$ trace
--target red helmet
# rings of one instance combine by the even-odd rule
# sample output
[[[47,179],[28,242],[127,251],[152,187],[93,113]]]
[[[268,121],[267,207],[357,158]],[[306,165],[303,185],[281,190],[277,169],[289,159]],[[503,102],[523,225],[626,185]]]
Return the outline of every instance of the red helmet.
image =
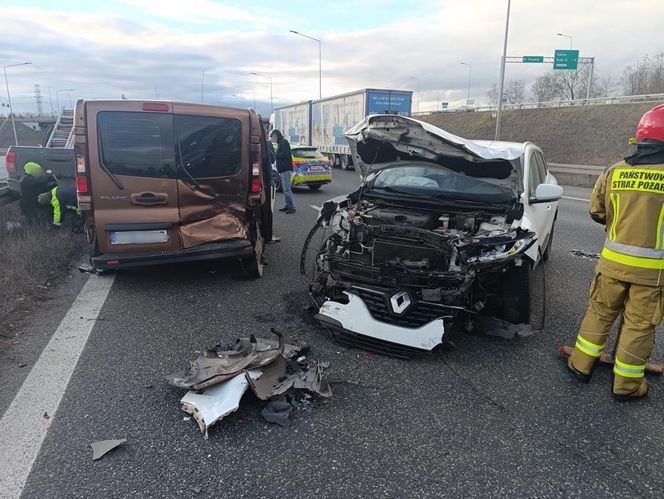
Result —
[[[662,104],[653,108],[645,113],[641,118],[637,126],[636,135],[637,141],[640,142],[647,139],[652,139],[664,142],[664,104]]]

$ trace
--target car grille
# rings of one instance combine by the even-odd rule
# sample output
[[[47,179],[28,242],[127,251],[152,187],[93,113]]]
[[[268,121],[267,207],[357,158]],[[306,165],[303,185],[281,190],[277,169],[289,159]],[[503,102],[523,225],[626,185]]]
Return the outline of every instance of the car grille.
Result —
[[[361,298],[369,310],[373,318],[379,321],[397,326],[409,328],[417,328],[439,318],[450,315],[446,309],[436,304],[420,301],[416,301],[409,306],[402,314],[397,314],[392,311],[389,299],[394,293],[394,291],[386,291],[356,286],[353,286],[350,291]]]

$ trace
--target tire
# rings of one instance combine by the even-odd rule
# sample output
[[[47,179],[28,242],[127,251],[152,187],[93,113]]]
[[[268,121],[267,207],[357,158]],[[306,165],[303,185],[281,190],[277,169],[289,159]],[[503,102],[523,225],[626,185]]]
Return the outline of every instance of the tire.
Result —
[[[308,186],[310,190],[315,191],[319,190],[322,186],[320,185],[308,185]]]
[[[521,266],[514,266],[509,269],[504,276],[502,284],[503,304],[503,315],[504,319],[515,324],[528,324],[530,321],[531,278],[531,263],[524,260]]]
[[[340,155],[339,158],[339,163],[341,170],[348,170],[350,169],[348,157],[347,155]]]
[[[555,222],[553,223],[548,243],[542,255],[542,260],[543,262],[547,262],[549,260],[552,249],[553,242],[555,230]]]
[[[272,174],[273,183],[277,192],[283,192],[283,188],[281,184],[280,176],[277,171],[273,171]]]

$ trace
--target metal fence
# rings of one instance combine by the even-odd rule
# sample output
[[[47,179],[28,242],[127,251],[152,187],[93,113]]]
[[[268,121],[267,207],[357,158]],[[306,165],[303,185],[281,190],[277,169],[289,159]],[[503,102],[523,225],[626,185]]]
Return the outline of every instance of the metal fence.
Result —
[[[664,93],[657,94],[635,95],[630,96],[608,97],[559,101],[538,102],[530,103],[504,104],[501,108],[505,110],[535,109],[542,108],[556,108],[576,106],[595,105],[626,104],[652,102],[664,102]],[[467,112],[497,112],[497,105],[489,105],[491,106],[470,107],[464,106],[458,109],[453,109],[421,112],[417,113],[412,113],[413,116],[421,116],[444,113]]]

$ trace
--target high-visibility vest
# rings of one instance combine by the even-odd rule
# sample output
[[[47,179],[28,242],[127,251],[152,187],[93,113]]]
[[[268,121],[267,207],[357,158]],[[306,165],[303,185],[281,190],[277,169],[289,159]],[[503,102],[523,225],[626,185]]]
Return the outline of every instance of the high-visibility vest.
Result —
[[[664,164],[631,166],[623,161],[606,170],[597,181],[591,197],[590,206],[591,217],[606,224],[606,236],[597,270],[616,279],[651,286],[664,286]]]

